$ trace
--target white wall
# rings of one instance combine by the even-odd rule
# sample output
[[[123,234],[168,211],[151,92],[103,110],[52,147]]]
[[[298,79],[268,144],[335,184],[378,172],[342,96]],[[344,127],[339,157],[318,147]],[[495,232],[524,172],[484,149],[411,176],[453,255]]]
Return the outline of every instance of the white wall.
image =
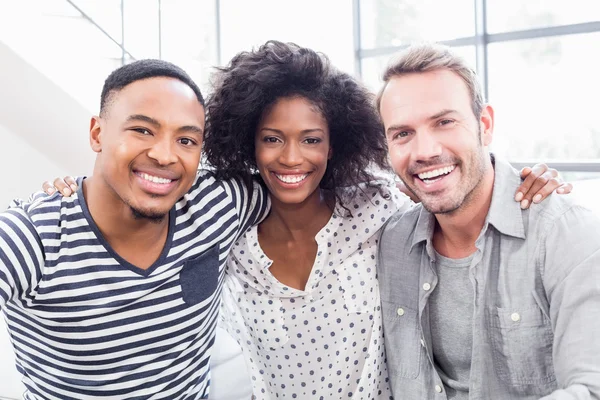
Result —
[[[52,161],[49,157],[33,147],[17,135],[0,125],[0,171],[2,171],[2,189],[0,193],[0,208],[4,209],[14,197],[27,198],[31,192],[39,190],[43,181],[58,176],[64,176],[67,171]],[[9,341],[4,319],[0,317],[0,397],[20,398],[23,390],[20,380],[21,379],[14,366],[14,359],[12,347]]]
[[[0,58],[2,66],[2,74],[0,74],[0,124],[33,148],[67,170],[74,175],[90,173],[95,157],[89,147],[88,132],[91,113],[78,101],[10,48],[0,41]],[[24,159],[20,162],[35,165],[36,159]],[[13,164],[9,170],[3,170],[3,175],[19,166]],[[0,147],[7,148],[7,144],[2,142]],[[9,148],[5,151],[19,150]]]
[[[72,172],[67,170],[56,162],[50,159],[48,155],[41,152],[32,146],[18,135],[10,131],[6,128],[0,125],[0,171],[2,171],[2,189],[0,192],[0,207],[3,211],[13,198],[26,198],[33,192],[41,189],[41,185],[43,181],[56,177],[65,175]],[[90,157],[94,156],[90,149]]]
[[[11,200],[16,197],[27,198],[31,192],[39,190],[43,181],[67,174],[75,175],[90,174],[95,157],[88,144],[88,128],[90,112],[70,95],[18,55],[12,49],[0,42],[0,58],[2,66],[0,77],[0,166],[2,185],[0,191],[0,211],[4,210]],[[7,398],[17,399],[22,397],[23,389],[14,365],[13,351],[8,339],[8,334],[2,316],[0,321],[0,399]]]

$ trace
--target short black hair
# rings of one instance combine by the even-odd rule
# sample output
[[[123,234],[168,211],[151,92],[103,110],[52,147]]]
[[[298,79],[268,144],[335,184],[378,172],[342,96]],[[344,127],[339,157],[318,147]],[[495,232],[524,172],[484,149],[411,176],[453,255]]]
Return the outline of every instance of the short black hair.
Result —
[[[238,177],[247,181],[251,176],[258,176],[255,155],[255,135],[261,117],[279,98],[294,97],[304,97],[320,111],[328,124],[332,154],[319,187],[332,192],[342,204],[359,184],[376,181],[372,166],[388,171],[387,154],[387,144],[382,124],[374,104],[374,95],[353,77],[334,68],[326,56],[313,50],[290,43],[268,41],[256,50],[238,53],[226,67],[219,68],[213,79],[213,92],[207,103],[207,121],[205,133],[204,149],[207,161],[215,169],[216,177],[224,179]]]
[[[203,97],[199,88],[187,73],[179,67],[167,61],[155,59],[142,59],[122,66],[112,72],[106,79],[101,93],[100,110],[100,114],[103,114],[110,101],[113,94],[121,90],[128,85],[137,81],[157,77],[168,77],[177,79],[189,86],[194,92],[199,102],[204,106],[205,102]]]

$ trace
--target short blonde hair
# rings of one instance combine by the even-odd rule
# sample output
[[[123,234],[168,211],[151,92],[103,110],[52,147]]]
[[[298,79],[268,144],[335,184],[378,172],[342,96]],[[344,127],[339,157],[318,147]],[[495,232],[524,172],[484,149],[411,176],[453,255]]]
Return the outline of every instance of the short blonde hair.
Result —
[[[456,73],[465,83],[470,93],[473,113],[477,119],[481,113],[484,106],[484,100],[480,83],[474,70],[470,68],[462,57],[458,55],[449,47],[444,45],[432,43],[418,43],[410,46],[399,53],[397,57],[392,60],[386,69],[383,76],[384,85],[379,92],[376,99],[376,103],[378,111],[380,110],[381,97],[390,79],[394,77],[412,73],[423,73],[437,70],[446,69]]]

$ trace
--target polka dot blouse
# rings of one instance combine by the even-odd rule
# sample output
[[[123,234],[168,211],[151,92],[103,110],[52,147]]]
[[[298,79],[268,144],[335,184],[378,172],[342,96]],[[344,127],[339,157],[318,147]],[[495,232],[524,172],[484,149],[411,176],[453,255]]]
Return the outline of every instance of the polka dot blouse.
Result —
[[[380,228],[398,209],[410,206],[410,200],[395,187],[381,189],[365,188],[363,193],[359,192],[352,203],[346,205],[352,215],[339,206],[326,225],[316,236],[318,251],[305,291],[289,287],[279,282],[268,270],[272,262],[260,248],[255,226],[234,244],[228,260],[222,311],[222,324],[241,346],[252,381],[254,399],[391,399],[385,361],[379,289],[376,278],[376,254]]]

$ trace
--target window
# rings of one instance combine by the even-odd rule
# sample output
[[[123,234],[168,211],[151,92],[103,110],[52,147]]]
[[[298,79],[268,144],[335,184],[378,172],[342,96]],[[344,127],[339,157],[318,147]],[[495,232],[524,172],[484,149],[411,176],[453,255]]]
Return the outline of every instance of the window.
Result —
[[[592,0],[571,0],[567,1],[561,0],[487,0],[487,27],[489,33],[493,33],[531,29],[582,23],[593,21],[600,21],[600,2]]]
[[[355,34],[360,33],[359,47],[355,49],[361,78],[373,90],[378,90],[381,85],[381,75],[393,55],[415,41],[425,40],[442,42],[451,45],[474,67],[478,60],[477,70],[485,92],[497,115],[493,150],[513,160],[525,161],[534,159],[559,160],[570,163],[569,170],[576,164],[581,166],[581,171],[600,172],[600,121],[596,118],[600,80],[597,76],[600,67],[600,1],[574,0],[567,2],[560,0],[460,0],[449,2],[433,0],[356,0],[355,9],[359,16]]]
[[[496,111],[495,150],[513,159],[539,158],[546,159],[585,159],[600,158],[600,124],[597,117],[600,82],[598,75],[600,68],[600,32],[589,34],[563,36],[495,43],[489,45],[488,61],[489,75],[489,98]]]
[[[470,0],[441,1],[437,0],[360,0],[361,47],[365,49],[406,45],[414,41],[427,40],[437,41],[475,36],[474,2]]]

